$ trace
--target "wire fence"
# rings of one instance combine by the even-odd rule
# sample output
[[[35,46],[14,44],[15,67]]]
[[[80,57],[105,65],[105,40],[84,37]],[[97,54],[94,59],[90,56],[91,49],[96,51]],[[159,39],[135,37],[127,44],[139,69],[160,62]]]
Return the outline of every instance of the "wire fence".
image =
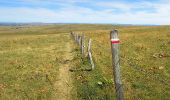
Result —
[[[145,69],[138,66],[136,66],[138,65],[131,62],[133,60],[129,60],[127,61],[130,66],[129,68],[131,68],[137,71],[142,73],[143,74],[147,75],[148,76],[152,79],[156,81],[158,81],[162,84],[167,85],[170,89],[170,81],[169,81],[166,79],[162,79],[162,77],[158,77],[161,75],[155,73],[151,73],[149,72]],[[102,48],[102,51],[106,53],[111,52],[111,49],[108,47],[103,46],[101,42],[96,40],[93,40],[93,43],[95,44],[92,44],[97,46],[93,48],[97,49],[98,47]],[[123,62],[123,59],[121,59],[121,62]]]
[[[128,61],[128,66],[130,67],[127,67],[135,71],[140,73],[145,76],[146,76],[150,79],[156,82],[158,82],[163,85],[164,85],[168,88],[170,89],[170,82],[169,77],[160,77],[160,74],[158,73],[153,73],[149,71],[145,68],[143,68],[134,62],[133,63],[133,59],[124,59],[125,58],[120,57],[120,62],[122,63],[126,62],[124,61],[126,60],[127,63]],[[103,45],[103,41],[98,41],[94,39],[93,39],[91,44],[92,46],[92,50],[91,50],[93,55],[98,55],[97,53],[101,54],[99,55],[104,55],[106,57],[111,58],[111,54],[108,53],[111,53],[111,47],[109,47],[105,45]],[[101,63],[105,62],[105,59],[101,59],[101,60],[96,63]],[[96,52],[96,50],[100,51],[100,53],[98,52]],[[165,90],[161,90],[164,91],[163,93],[167,91]],[[111,59],[110,61],[110,67],[111,65]],[[122,77],[122,79],[125,79],[125,77]],[[109,40],[108,44],[108,46],[110,42]],[[95,56],[94,59],[96,59]],[[127,72],[125,71],[124,71],[125,73]],[[126,85],[126,83],[123,84]]]

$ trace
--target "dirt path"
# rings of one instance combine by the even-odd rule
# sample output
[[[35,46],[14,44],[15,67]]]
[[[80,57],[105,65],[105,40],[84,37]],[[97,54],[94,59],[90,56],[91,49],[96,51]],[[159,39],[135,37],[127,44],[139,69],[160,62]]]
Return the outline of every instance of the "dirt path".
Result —
[[[71,72],[69,71],[70,65],[70,61],[72,60],[73,56],[72,52],[71,54],[72,49],[71,42],[67,41],[66,46],[65,44],[65,49],[62,51],[66,51],[65,52],[63,56],[62,63],[59,68],[59,73],[56,83],[54,85],[56,92],[52,98],[52,100],[71,100],[72,96],[72,95],[74,91],[71,90],[73,90],[73,86],[71,76]]]

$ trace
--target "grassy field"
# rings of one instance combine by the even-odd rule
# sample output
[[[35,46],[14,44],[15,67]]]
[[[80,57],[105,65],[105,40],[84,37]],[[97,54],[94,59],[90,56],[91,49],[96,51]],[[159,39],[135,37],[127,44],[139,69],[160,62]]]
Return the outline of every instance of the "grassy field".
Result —
[[[44,33],[43,29],[46,30],[45,28],[36,27],[34,28],[27,28],[9,27],[1,27],[0,30],[0,85],[0,99],[3,100],[24,100],[22,99],[35,100],[46,100],[51,98],[54,93],[55,95],[55,89],[54,85],[57,79],[58,74],[59,66],[63,65],[64,60],[65,61],[64,57],[66,46],[67,46],[65,40],[70,40],[69,34],[63,33],[59,33],[49,34],[48,32]]]
[[[147,100],[168,100],[170,97],[170,40],[170,26],[157,26],[151,27],[139,26],[119,27],[115,26],[114,28],[119,30],[120,40],[121,40],[120,49],[120,57],[121,61],[120,62],[122,75],[122,79],[124,86],[125,99],[130,100],[142,99]],[[86,37],[91,37],[92,41],[93,56],[96,64],[96,70],[92,73],[85,73],[84,75],[87,81],[85,85],[89,87],[89,91],[85,86],[83,90],[87,89],[88,93],[82,92],[82,94],[87,96],[88,95],[90,99],[115,99],[114,89],[113,85],[112,74],[113,73],[111,63],[110,37],[109,36],[110,30],[101,30],[100,29],[93,31],[83,31],[86,35]],[[102,88],[98,86],[97,82],[102,82],[103,84]],[[82,89],[81,85],[79,88]]]
[[[170,26],[124,26],[102,25],[96,25],[86,24],[88,25],[76,24],[72,25],[70,24],[66,25],[35,26],[20,26],[10,27],[0,26],[0,31],[0,99],[10,100],[13,99],[19,100],[24,99],[35,99],[52,99],[53,95],[56,92],[54,88],[57,81],[56,77],[58,77],[60,72],[60,67],[68,60],[63,58],[68,48],[65,41],[72,44],[73,40],[69,36],[69,31],[74,31],[78,33],[82,32],[88,37],[92,38],[92,52],[96,67],[94,71],[80,71],[72,72],[72,81],[77,92],[72,94],[72,98],[80,100],[84,99],[87,100],[111,100],[115,99],[115,94],[111,61],[110,39],[109,34],[111,29],[118,29],[121,42],[120,47],[120,63],[121,67],[122,79],[124,85],[125,99],[130,100],[142,99],[147,100],[168,100],[170,97]],[[69,47],[72,48],[73,57],[69,66],[71,68],[89,68],[89,64],[87,60],[82,61],[79,49],[75,45]]]

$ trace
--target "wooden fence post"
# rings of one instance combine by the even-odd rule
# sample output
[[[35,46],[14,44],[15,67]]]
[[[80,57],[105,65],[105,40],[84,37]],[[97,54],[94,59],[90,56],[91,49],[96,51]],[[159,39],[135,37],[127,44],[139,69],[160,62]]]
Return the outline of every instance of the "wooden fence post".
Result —
[[[84,55],[85,49],[85,35],[83,33],[81,43],[81,49],[82,57],[84,58],[85,53]]]
[[[75,43],[76,41],[76,32],[74,35]]]
[[[75,40],[77,44],[77,33],[75,33]]]
[[[79,46],[79,39],[80,39],[78,34],[77,39],[77,43]]]
[[[93,60],[91,50],[91,39],[89,39],[88,44],[88,55],[92,68],[90,69],[94,70],[94,65],[95,67]]]
[[[121,76],[120,73],[119,58],[119,43],[118,32],[117,30],[113,30],[113,32],[112,30],[110,34],[111,42],[112,56],[112,63],[114,74],[114,79],[116,92],[116,96],[117,100],[124,100],[123,87],[120,76]]]
[[[80,47],[81,50],[81,43],[82,37],[80,36],[78,36],[78,43]]]
[[[74,32],[71,31],[71,35],[74,40]]]
[[[76,35],[76,41],[78,45],[78,43],[79,37],[77,33]]]

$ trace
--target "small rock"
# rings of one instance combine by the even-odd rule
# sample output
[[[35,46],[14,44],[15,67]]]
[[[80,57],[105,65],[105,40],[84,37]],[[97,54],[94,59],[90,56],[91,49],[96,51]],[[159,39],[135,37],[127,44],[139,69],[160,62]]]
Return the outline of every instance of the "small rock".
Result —
[[[164,69],[164,67],[162,66],[160,66],[159,69],[160,70]]]
[[[96,83],[99,85],[103,85],[104,84],[100,81]]]
[[[157,54],[158,55],[156,52],[155,54],[151,55],[155,58],[158,58]]]

